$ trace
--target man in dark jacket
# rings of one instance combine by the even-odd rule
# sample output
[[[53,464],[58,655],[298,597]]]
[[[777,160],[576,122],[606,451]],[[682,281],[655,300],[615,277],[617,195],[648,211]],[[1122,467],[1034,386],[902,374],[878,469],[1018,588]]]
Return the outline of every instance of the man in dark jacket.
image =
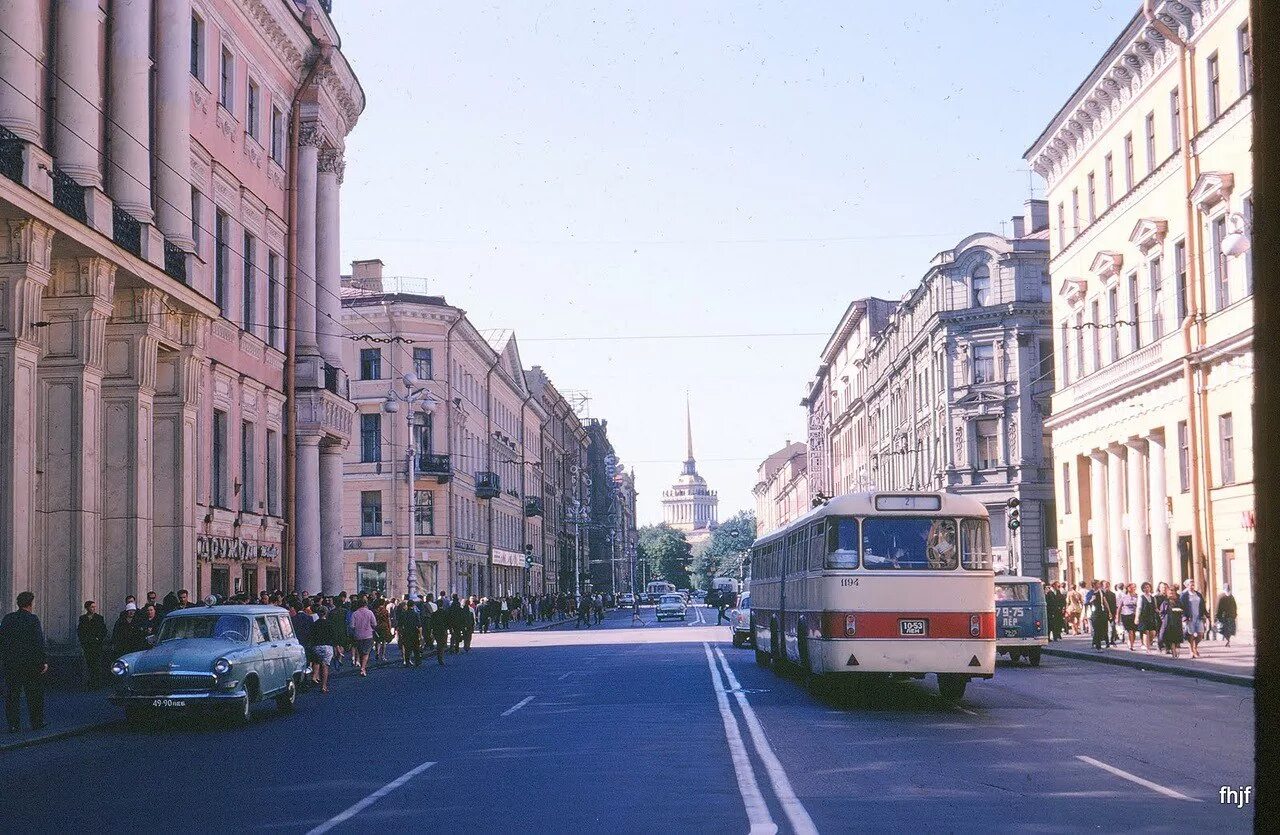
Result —
[[[1061,640],[1061,634],[1063,629],[1066,600],[1065,594],[1060,590],[1060,583],[1056,581],[1049,585],[1045,593],[1049,632],[1051,641]]]
[[[442,593],[436,610],[430,617],[430,628],[439,665],[444,666],[444,657],[447,646],[449,631],[449,613],[445,605],[445,599]]]
[[[104,647],[108,633],[104,618],[98,613],[95,601],[85,601],[85,614],[80,616],[77,628],[78,639],[82,649],[86,671],[86,688],[92,690],[100,686],[104,679]]]
[[[404,666],[421,666],[422,656],[422,620],[415,606],[409,600],[400,604],[396,611],[396,623],[397,637],[400,648]]]
[[[48,670],[43,631],[38,617],[33,614],[34,594],[28,591],[19,594],[16,599],[17,611],[8,614],[0,622],[0,666],[3,670],[6,684],[5,711],[9,733],[20,731],[21,695],[25,692],[32,731],[44,728],[44,694],[41,676]]]

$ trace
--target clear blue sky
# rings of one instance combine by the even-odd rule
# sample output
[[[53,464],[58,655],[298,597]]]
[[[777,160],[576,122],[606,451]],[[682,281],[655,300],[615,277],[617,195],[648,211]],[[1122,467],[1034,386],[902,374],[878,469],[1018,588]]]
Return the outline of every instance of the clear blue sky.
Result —
[[[854,296],[898,296],[919,280],[933,254],[1020,211],[1030,187],[1022,154],[1139,7],[1138,0],[1085,0],[1052,4],[1025,0],[893,3],[760,2],[516,3],[337,0],[334,13],[347,54],[367,93],[368,107],[348,143],[342,226],[343,259],[382,258],[389,274],[429,277],[431,290],[466,310],[479,328],[514,328],[527,366],[540,363],[560,388],[590,391],[592,416],[606,419],[619,456],[636,469],[641,522],[660,520],[660,492],[676,478],[684,452],[684,397],[691,390],[698,467],[721,497],[721,519],[753,505],[751,491],[759,459],[805,432],[800,398],[827,335]],[[691,339],[700,334],[758,335]]]

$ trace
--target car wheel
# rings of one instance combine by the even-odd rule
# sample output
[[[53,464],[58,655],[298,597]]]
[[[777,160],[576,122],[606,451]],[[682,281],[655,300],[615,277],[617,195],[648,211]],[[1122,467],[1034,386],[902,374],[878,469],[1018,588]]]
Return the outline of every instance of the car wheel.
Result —
[[[297,691],[297,683],[291,678],[287,683],[284,692],[276,697],[276,707],[282,712],[290,712],[296,707]]]
[[[251,717],[251,699],[247,692],[244,696],[234,702],[230,711],[230,718],[233,725],[242,726],[249,724]]]
[[[1031,666],[1036,667],[1040,666],[1041,656],[1041,649],[1037,647],[1030,650],[1028,655]]]

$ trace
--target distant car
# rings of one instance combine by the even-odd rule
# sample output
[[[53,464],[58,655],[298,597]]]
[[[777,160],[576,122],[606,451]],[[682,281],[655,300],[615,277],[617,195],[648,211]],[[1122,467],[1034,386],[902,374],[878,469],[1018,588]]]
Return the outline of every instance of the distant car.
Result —
[[[752,646],[754,642],[754,637],[752,633],[750,615],[750,592],[743,595],[739,604],[732,612],[730,617],[733,645],[737,647]]]
[[[122,656],[112,667],[114,691],[109,701],[124,708],[127,719],[136,720],[148,712],[194,710],[227,710],[239,724],[248,722],[253,703],[272,698],[281,711],[292,711],[307,664],[306,654],[294,633],[288,612],[280,607],[264,605],[194,607],[166,614],[152,648]]]
[[[700,601],[705,601],[708,593],[704,590],[699,589],[694,592],[694,598]]]
[[[618,602],[618,608],[632,608],[635,603],[635,598],[633,594],[629,593],[623,593],[619,595]]]
[[[658,622],[669,618],[683,621],[686,617],[686,605],[682,594],[676,593],[668,593],[660,596],[656,608],[656,615]]]

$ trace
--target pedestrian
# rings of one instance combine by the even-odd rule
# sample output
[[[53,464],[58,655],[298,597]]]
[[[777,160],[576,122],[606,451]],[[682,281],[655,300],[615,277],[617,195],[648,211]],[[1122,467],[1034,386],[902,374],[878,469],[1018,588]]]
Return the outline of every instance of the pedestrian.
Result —
[[[1204,636],[1206,626],[1211,620],[1202,594],[1196,590],[1196,584],[1194,579],[1188,579],[1186,589],[1180,596],[1180,604],[1183,610],[1185,637],[1189,644],[1192,658],[1199,658],[1199,645]]]
[[[359,675],[367,678],[367,667],[370,653],[373,647],[377,625],[376,615],[369,609],[365,598],[362,596],[356,599],[351,621],[351,635],[355,642],[356,654],[356,663],[359,667]]]
[[[141,617],[136,619],[143,643],[145,648],[152,646],[158,636],[159,627],[161,618],[154,604],[148,603],[143,610]]]
[[[1137,628],[1141,632],[1144,650],[1150,652],[1156,650],[1157,632],[1160,627],[1160,618],[1158,610],[1159,599],[1153,595],[1150,581],[1142,583],[1137,612]]]
[[[146,595],[146,602],[139,607],[140,611],[145,612],[145,607],[148,606],[156,607],[158,611],[160,603],[157,593],[154,591],[149,591]]]
[[[430,620],[430,629],[439,666],[445,666],[444,658],[447,647],[449,629],[447,609],[442,605],[438,605]]]
[[[113,659],[117,659],[126,654],[147,648],[142,638],[142,634],[135,620],[137,609],[136,603],[128,602],[113,627],[111,638]]]
[[[176,611],[179,607],[179,602],[178,597],[174,592],[170,591],[166,595],[158,612],[162,618],[172,611]]]
[[[108,633],[104,618],[98,613],[95,601],[86,601],[84,605],[85,613],[80,616],[77,628],[77,634],[84,658],[87,690],[94,690],[102,684],[105,678],[104,649]]]
[[[482,634],[486,634],[489,630],[490,612],[487,597],[481,597],[478,608],[479,630]]]
[[[456,654],[460,652],[463,624],[463,608],[458,594],[454,592],[447,607],[449,638],[449,652]]]
[[[1182,629],[1183,621],[1183,610],[1175,588],[1170,586],[1166,588],[1166,595],[1164,600],[1160,602],[1159,609],[1161,624],[1159,639],[1161,649],[1173,657],[1177,659],[1183,637]]]
[[[410,601],[406,600],[399,605],[396,614],[396,633],[401,653],[403,666],[421,666],[422,656],[422,620],[416,608]]]
[[[178,608],[181,609],[192,608],[195,604],[189,600],[189,591],[186,589],[180,589],[177,593]]]
[[[332,666],[337,670],[342,666],[346,648],[351,642],[348,620],[349,614],[343,602],[347,593],[343,592],[340,597],[333,600],[329,610],[329,628],[332,632],[333,642]]]
[[[1064,614],[1065,622],[1068,634],[1082,634],[1081,617],[1084,605],[1084,595],[1079,589],[1085,587],[1082,582],[1079,587],[1072,585],[1066,596],[1066,605]]]
[[[1220,633],[1225,640],[1225,645],[1229,647],[1231,638],[1236,634],[1236,626],[1238,615],[1238,609],[1237,602],[1232,593],[1229,585],[1224,585],[1222,593],[1218,600],[1215,608],[1220,629]]]
[[[384,599],[379,598],[375,604],[374,613],[376,621],[375,638],[375,660],[386,662],[387,649],[392,640],[392,631],[390,619],[390,612]]]
[[[1090,624],[1092,632],[1092,644],[1094,649],[1098,651],[1102,650],[1104,641],[1109,648],[1108,633],[1108,624],[1114,619],[1113,614],[1114,610],[1109,606],[1109,602],[1104,593],[1103,582],[1095,580],[1085,604],[1090,607]]]
[[[509,625],[510,613],[508,599],[502,596],[499,608],[500,628],[507,629]]]
[[[1065,613],[1067,602],[1067,597],[1060,581],[1054,581],[1051,585],[1047,598],[1050,641],[1061,641],[1065,625]]]
[[[475,614],[473,609],[465,600],[460,608],[459,615],[460,624],[459,627],[460,643],[463,651],[469,653],[471,646],[472,637],[475,627]]]
[[[311,663],[311,678],[313,683],[319,685],[321,694],[329,693],[328,686],[330,666],[334,656],[334,642],[338,639],[332,625],[338,619],[324,605],[316,605],[313,610],[316,617],[311,633],[313,643]]]
[[[37,731],[45,727],[43,677],[48,669],[44,636],[39,618],[32,612],[35,597],[32,592],[26,591],[19,594],[16,599],[17,610],[6,615],[0,622],[0,668],[3,672],[6,685],[5,712],[9,733],[20,731],[21,701],[24,692],[31,729]]]
[[[1128,639],[1130,652],[1134,650],[1137,633],[1137,612],[1139,599],[1137,593],[1136,584],[1130,583],[1123,589],[1118,602],[1120,619]]]
[[[1123,590],[1125,584],[1118,582],[1113,586],[1111,582],[1103,580],[1103,594],[1106,599],[1111,614],[1111,618],[1108,624],[1109,630],[1109,638],[1106,643],[1108,649],[1120,641],[1118,629],[1120,624],[1120,618],[1118,606],[1117,590]]]
[[[575,629],[579,628],[584,625],[590,628],[590,602],[589,597],[583,596],[577,603],[577,620],[575,624]]]

